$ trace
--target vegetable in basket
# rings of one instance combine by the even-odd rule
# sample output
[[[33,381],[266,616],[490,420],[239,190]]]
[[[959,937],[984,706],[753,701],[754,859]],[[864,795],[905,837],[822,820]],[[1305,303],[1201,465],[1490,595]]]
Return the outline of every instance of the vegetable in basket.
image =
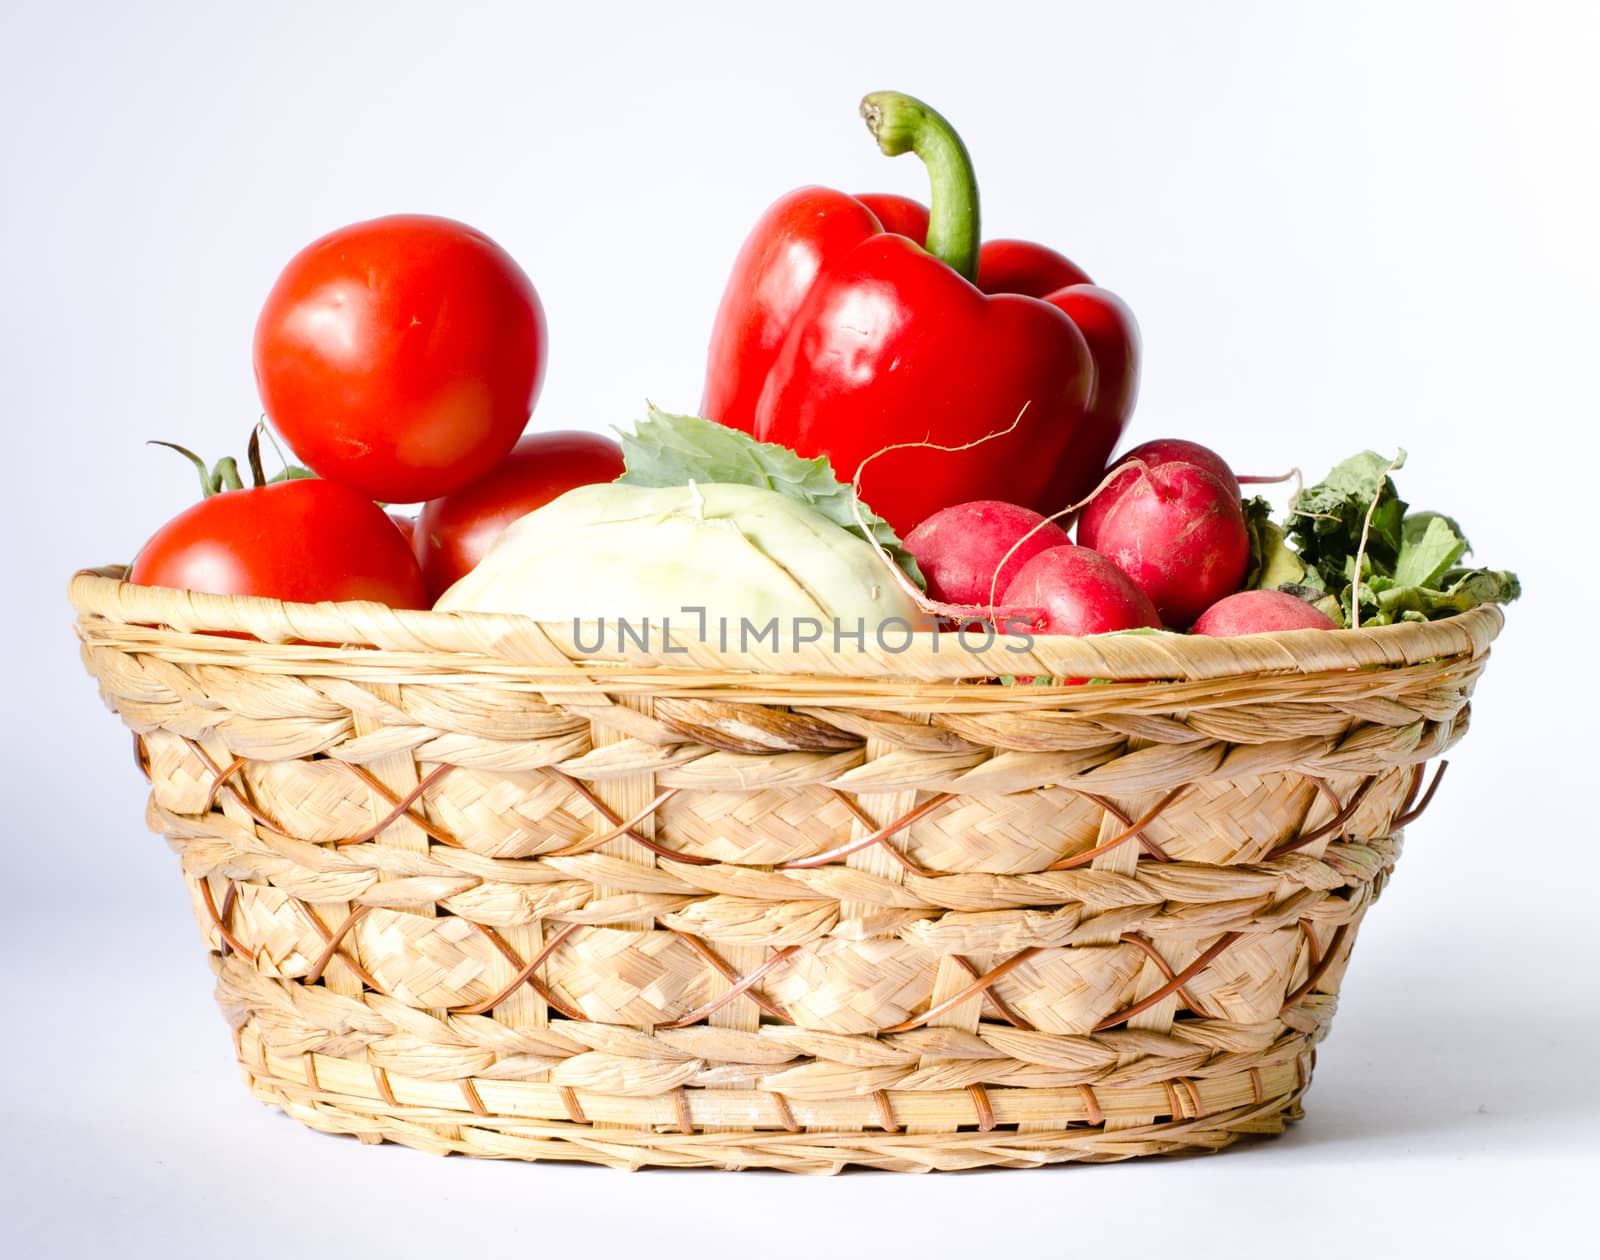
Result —
[[[1007,588],[1003,599],[1008,606],[1038,606],[1042,611],[1029,628],[1037,633],[1048,635],[1089,635],[1137,629],[1161,629],[1157,608],[1133,580],[1106,557],[1086,547],[1066,544],[1040,552],[1024,565]]]
[[[1179,438],[1159,438],[1146,441],[1117,457],[1112,466],[1138,461],[1151,468],[1170,463],[1187,463],[1201,468],[1215,476],[1235,499],[1242,497],[1239,480],[1229,463],[1214,450],[1191,440]]]
[[[1034,511],[1008,502],[985,500],[953,505],[932,514],[907,535],[906,544],[927,577],[929,595],[943,602],[981,607],[997,603],[1020,569],[1039,553],[1071,542],[1064,528]]]
[[[927,105],[899,93],[881,92],[862,102],[869,128],[887,155],[915,152],[928,165],[932,190],[925,245],[888,231],[866,200],[815,187],[792,192],[768,210],[740,251],[714,326],[703,411],[711,418],[808,456],[827,456],[840,476],[850,481],[868,458],[902,443],[862,473],[862,494],[902,534],[939,508],[979,499],[1001,499],[1051,513],[1092,487],[1130,414],[1136,393],[1138,340],[1135,322],[1120,301],[1055,252],[1023,242],[994,242],[980,252],[978,192],[969,155],[951,125]],[[895,205],[884,212],[908,231],[916,216]]]
[[[299,458],[320,476],[355,487],[376,500],[407,503],[435,498],[485,475],[511,448],[529,420],[542,380],[545,355],[545,318],[534,286],[510,255],[479,231],[449,219],[418,215],[394,215],[340,228],[307,246],[285,266],[260,313],[253,342],[256,379],[265,411]]]
[[[1313,604],[1284,591],[1255,589],[1233,593],[1216,602],[1195,621],[1190,633],[1201,636],[1226,637],[1304,629],[1335,629],[1336,623]]]
[[[1405,464],[1403,449],[1391,460],[1367,450],[1340,463],[1319,483],[1294,495],[1282,527],[1269,520],[1270,505],[1258,497],[1244,505],[1251,536],[1251,565],[1246,584],[1254,588],[1282,590],[1312,602],[1339,626],[1370,626],[1443,618],[1486,603],[1507,603],[1521,596],[1521,587],[1515,573],[1459,566],[1471,547],[1456,520],[1436,512],[1409,512],[1390,475]]]
[[[656,488],[611,483],[576,488],[506,529],[476,568],[442,596],[435,608],[516,613],[548,621],[624,619],[631,623],[671,621],[697,631],[699,616],[682,610],[701,609],[708,623],[739,626],[744,619],[759,627],[777,617],[784,640],[794,619],[812,618],[831,628],[836,620],[849,632],[863,621],[869,637],[877,626],[896,616],[915,626],[922,620],[915,600],[891,578],[876,550],[864,540],[794,498],[771,489],[742,485],[694,484]]]
[[[770,489],[794,499],[881,549],[919,589],[927,585],[916,561],[890,525],[863,503],[852,488],[836,479],[827,457],[804,459],[783,446],[760,442],[699,417],[668,414],[651,405],[646,418],[621,436],[626,471],[619,480],[626,484],[655,487],[682,486],[691,482],[747,485]]]
[[[424,505],[417,520],[414,545],[431,597],[436,598],[478,564],[498,536],[516,520],[580,485],[610,482],[623,472],[623,458],[617,443],[601,435],[577,430],[527,434],[486,476]]]
[[[258,596],[298,602],[372,600],[398,608],[422,609],[430,606],[420,570],[400,527],[378,506],[355,489],[290,469],[268,482],[261,467],[258,427],[251,435],[248,459],[254,485],[244,488],[233,460],[224,458],[212,471],[193,453],[177,448],[199,468],[205,496],[159,529],[140,551],[128,574],[131,582],[218,594]]]
[[[1232,473],[1233,490],[1212,471],[1188,460],[1176,459],[1150,464],[1134,458],[1130,467],[1115,476],[1081,512],[1077,529],[1078,542],[1112,559],[1154,603],[1165,625],[1187,628],[1210,605],[1241,587],[1249,563],[1249,537]]]

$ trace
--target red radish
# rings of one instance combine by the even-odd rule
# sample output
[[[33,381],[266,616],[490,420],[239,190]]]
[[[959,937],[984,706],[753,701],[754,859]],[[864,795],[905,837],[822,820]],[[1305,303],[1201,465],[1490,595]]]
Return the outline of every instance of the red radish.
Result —
[[[1036,633],[1054,635],[1086,635],[1144,627],[1160,628],[1161,622],[1155,606],[1124,572],[1103,556],[1085,547],[1065,544],[1041,552],[1025,564],[1005,591],[1003,602],[1008,606],[1041,608],[1042,614],[1030,626]]]
[[[1077,527],[1078,542],[1108,557],[1127,573],[1152,601],[1166,625],[1185,628],[1205,609],[1240,587],[1249,563],[1249,538],[1240,502],[1211,472],[1188,462],[1170,462],[1151,467],[1131,467],[1114,478],[1083,511]]]
[[[1214,637],[1228,637],[1297,629],[1336,629],[1336,623],[1315,606],[1287,592],[1276,590],[1248,590],[1231,595],[1212,605],[1196,621],[1190,633]]]
[[[1182,462],[1195,465],[1215,475],[1234,498],[1241,498],[1240,485],[1232,469],[1222,457],[1209,448],[1191,441],[1175,438],[1152,439],[1119,456],[1112,466],[1133,460],[1139,460],[1151,467],[1174,462]]]
[[[904,540],[904,547],[914,556],[926,579],[928,596],[943,603],[986,607],[995,602],[1026,563],[1044,550],[1071,544],[1066,530],[1033,510],[1005,502],[982,499],[941,509],[923,520]]]

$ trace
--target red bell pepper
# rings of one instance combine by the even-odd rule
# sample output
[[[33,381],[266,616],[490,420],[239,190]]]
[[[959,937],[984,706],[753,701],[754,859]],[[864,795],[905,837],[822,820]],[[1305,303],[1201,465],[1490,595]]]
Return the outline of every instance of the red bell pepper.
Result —
[[[873,462],[863,475],[863,497],[903,533],[940,506],[996,497],[1052,513],[1081,497],[1097,480],[1131,413],[1137,392],[1138,332],[1128,308],[1057,252],[1029,242],[997,240],[978,247],[978,198],[969,157],[949,123],[925,105],[896,93],[879,93],[863,101],[863,114],[885,153],[916,152],[930,168],[932,213],[912,200],[888,194],[849,195],[823,188],[798,189],[771,206],[741,248],[714,327],[703,408],[708,417],[810,455],[828,454],[838,475],[849,480],[867,457],[900,442],[972,447],[965,450],[895,449]]]

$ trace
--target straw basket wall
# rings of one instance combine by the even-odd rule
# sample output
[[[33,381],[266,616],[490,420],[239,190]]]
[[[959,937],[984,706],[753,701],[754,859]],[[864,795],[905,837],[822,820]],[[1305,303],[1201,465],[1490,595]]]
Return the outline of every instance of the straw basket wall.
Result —
[[[1216,1148],[1296,1119],[1357,932],[1438,778],[1425,768],[1466,732],[1469,697],[1502,619],[1492,607],[1431,624],[1221,640],[1146,636],[1036,641],[1032,654],[968,653],[920,637],[910,650],[732,656],[695,641],[586,659],[566,627],[512,617],[396,612],[373,604],[295,605],[130,586],[108,569],[76,575],[71,588],[86,665],[126,724],[152,786],[147,821],[178,854],[244,1074],[255,1094],[313,1128],[447,1152],[511,1158],[824,1171],[855,1165],[911,1170],[1030,1165]],[[1003,687],[978,681],[996,674],[1116,680],[1104,685]]]

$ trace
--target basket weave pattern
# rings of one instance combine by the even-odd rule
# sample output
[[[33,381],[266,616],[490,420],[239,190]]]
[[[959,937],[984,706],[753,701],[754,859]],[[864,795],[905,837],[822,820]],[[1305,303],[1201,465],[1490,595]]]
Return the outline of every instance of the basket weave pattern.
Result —
[[[1243,640],[1039,640],[1031,656],[937,652],[734,659],[702,644],[685,653],[586,660],[560,629],[515,618],[398,613],[371,605],[294,606],[129,587],[104,571],[78,575],[72,589],[87,666],[129,728],[152,786],[147,820],[178,853],[244,1070],[255,1093],[312,1127],[444,1152],[531,1159],[834,1171],[850,1164],[912,1170],[1029,1165],[1216,1148],[1296,1119],[1360,921],[1395,863],[1403,827],[1432,797],[1426,765],[1460,738],[1500,614],[1489,608],[1439,623]],[[1026,672],[1135,681],[1076,687],[975,686],[976,676]]]

